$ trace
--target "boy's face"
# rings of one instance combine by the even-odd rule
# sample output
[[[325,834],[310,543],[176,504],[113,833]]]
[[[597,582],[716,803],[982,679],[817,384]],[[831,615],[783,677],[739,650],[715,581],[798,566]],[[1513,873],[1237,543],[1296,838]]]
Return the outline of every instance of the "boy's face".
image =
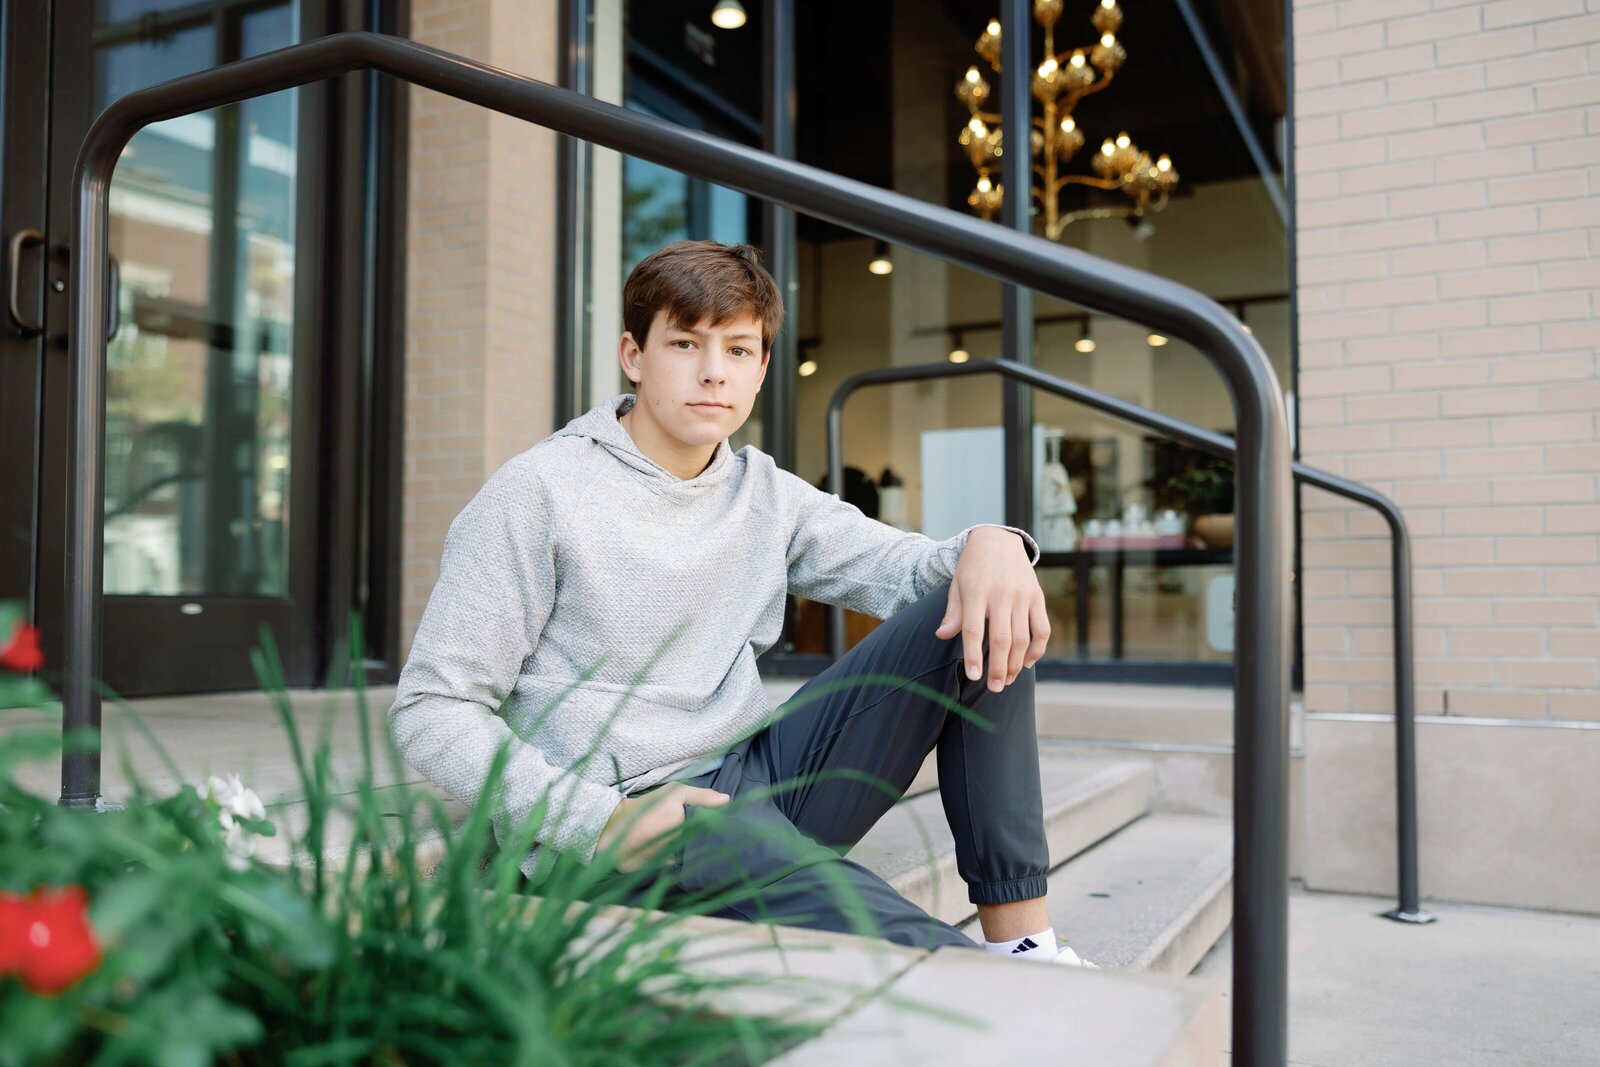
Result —
[[[687,330],[672,325],[664,311],[656,311],[642,349],[629,331],[622,335],[618,354],[626,375],[634,384],[640,409],[668,437],[687,447],[714,446],[739,429],[750,415],[771,355],[762,348],[762,320],[751,314],[715,326],[706,318]]]

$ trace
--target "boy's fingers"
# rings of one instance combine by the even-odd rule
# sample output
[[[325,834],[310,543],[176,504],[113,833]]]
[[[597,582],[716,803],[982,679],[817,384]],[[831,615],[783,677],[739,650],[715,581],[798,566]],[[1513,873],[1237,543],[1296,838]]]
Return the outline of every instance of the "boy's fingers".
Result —
[[[988,687],[993,691],[999,691],[1006,683],[1011,651],[1013,643],[1012,617],[999,600],[988,602],[986,614],[990,615],[988,628],[989,640],[989,670]]]
[[[1011,684],[1024,668],[1026,656],[1029,648],[1021,636],[1028,633],[1029,623],[1027,604],[1020,601],[1013,609],[1013,632],[1014,637],[1009,660],[1006,684]]]
[[[1035,598],[1029,613],[1031,641],[1027,651],[1026,663],[1030,667],[1043,656],[1046,650],[1050,633],[1048,614],[1042,595]]]
[[[985,628],[985,605],[980,602],[964,610],[962,633],[965,665],[968,679],[976,681],[982,676],[983,650],[983,639]]]
[[[960,629],[962,615],[960,594],[957,583],[952,582],[950,586],[947,601],[947,609],[943,618],[935,633],[938,638],[945,639],[954,636]]]

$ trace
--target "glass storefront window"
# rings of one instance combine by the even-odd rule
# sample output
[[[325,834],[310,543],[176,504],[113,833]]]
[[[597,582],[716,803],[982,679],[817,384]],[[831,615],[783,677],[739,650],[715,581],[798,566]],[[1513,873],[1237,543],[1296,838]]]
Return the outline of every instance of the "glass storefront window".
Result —
[[[110,248],[119,265],[119,329],[108,350],[104,589],[109,594],[285,596],[291,416],[297,90],[288,91],[156,124],[139,131],[123,152],[110,191]],[[173,4],[124,2],[101,3],[94,68],[96,109],[137,88],[294,43],[300,18],[297,3],[259,7],[221,24],[208,13],[159,36],[131,31],[130,25]],[[221,25],[236,33],[237,44],[226,45],[218,38]]]

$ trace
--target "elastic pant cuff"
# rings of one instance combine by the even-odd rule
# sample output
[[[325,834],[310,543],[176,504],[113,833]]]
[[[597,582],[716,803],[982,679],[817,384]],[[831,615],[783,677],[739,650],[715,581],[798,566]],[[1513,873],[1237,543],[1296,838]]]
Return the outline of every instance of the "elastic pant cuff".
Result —
[[[1034,899],[1046,896],[1048,885],[1045,875],[1037,875],[1006,881],[969,884],[969,902],[976,904],[1002,904]]]

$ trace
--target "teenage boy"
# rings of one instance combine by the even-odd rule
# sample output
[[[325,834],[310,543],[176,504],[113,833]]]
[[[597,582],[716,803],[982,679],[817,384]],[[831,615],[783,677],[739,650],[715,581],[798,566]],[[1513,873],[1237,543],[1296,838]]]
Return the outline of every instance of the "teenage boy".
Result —
[[[527,887],[546,879],[555,860],[589,864],[599,849],[616,846],[616,875],[637,870],[674,839],[676,892],[735,894],[716,914],[875,934],[906,945],[978,947],[964,934],[914,906],[869,869],[843,856],[902,795],[930,750],[937,749],[941,800],[955,839],[957,868],[978,911],[986,949],[1031,960],[1082,963],[1054,934],[1045,907],[1047,865],[1031,668],[1044,652],[1049,631],[1033,538],[1016,528],[983,523],[942,541],[889,527],[783,469],[754,446],[732,452],[726,441],[751,414],[784,312],[778,289],[751,246],[680,240],[643,259],[626,280],[619,360],[635,391],[609,399],[501,466],[450,524],[434,586],[387,717],[394,740],[410,765],[463,803],[476,804],[491,760],[503,743],[511,748],[493,824],[500,841],[546,796],[549,813],[521,867]],[[779,640],[789,591],[888,620],[773,713],[757,670],[757,657]],[[741,803],[697,826],[694,813],[737,799]],[[931,688],[967,709],[962,715],[924,695]],[[828,685],[869,674],[865,684]]]

